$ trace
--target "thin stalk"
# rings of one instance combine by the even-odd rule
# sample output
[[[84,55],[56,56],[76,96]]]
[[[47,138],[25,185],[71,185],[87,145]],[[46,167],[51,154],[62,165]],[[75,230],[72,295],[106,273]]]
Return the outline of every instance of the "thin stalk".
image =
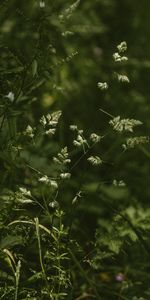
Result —
[[[58,273],[58,294],[57,292],[59,298],[60,288],[60,281],[61,273],[60,269],[61,271],[60,258],[60,234],[62,223],[61,217],[60,215],[59,222],[59,232],[57,242],[57,259]]]
[[[98,297],[96,298],[100,300],[101,298],[95,286],[93,285],[92,281],[91,281],[82,267],[80,263],[77,259],[76,257],[70,248],[68,248],[68,250],[75,264],[81,273],[89,284],[95,293],[95,295]]]
[[[33,219],[35,220],[36,232],[38,242],[39,256],[40,263],[42,272],[43,273],[43,277],[46,278],[46,275],[44,266],[42,257],[41,242],[40,238],[39,225],[39,219],[37,218]]]
[[[19,299],[18,298],[18,292],[19,286],[20,276],[21,262],[19,259],[17,266],[16,265],[15,279],[15,300]]]

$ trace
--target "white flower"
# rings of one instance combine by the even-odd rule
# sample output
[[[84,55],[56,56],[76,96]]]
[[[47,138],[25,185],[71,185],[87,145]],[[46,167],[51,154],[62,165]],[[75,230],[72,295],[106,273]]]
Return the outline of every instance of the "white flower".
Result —
[[[117,48],[119,52],[120,53],[125,52],[127,49],[127,43],[124,41],[120,43],[117,47]]]
[[[39,4],[40,8],[45,8],[45,2],[44,1],[40,1]]]
[[[139,145],[146,144],[144,143],[149,143],[150,141],[150,137],[146,136],[138,136],[140,137],[127,138],[126,142],[127,143],[122,145],[122,146],[124,149],[125,150],[133,148]]]
[[[32,203],[34,202],[30,199],[17,199],[19,203],[23,204],[27,204]]]
[[[83,138],[80,134],[78,134],[77,139],[73,141],[73,144],[78,147],[83,146],[81,145],[87,144],[87,140]]]
[[[128,57],[126,56],[122,56],[121,59],[121,61],[127,61],[128,59]]]
[[[43,115],[40,120],[39,122],[40,122],[45,129],[45,133],[46,135],[50,135],[51,136],[55,134],[56,128],[57,125],[60,117],[62,113],[61,111],[57,111],[51,114],[47,114],[46,116]]]
[[[39,182],[40,182],[48,184],[49,183],[49,179],[47,175],[42,176],[44,177],[39,178]]]
[[[78,130],[77,125],[70,125],[70,130],[74,131]]]
[[[20,187],[19,189],[22,194],[26,196],[31,196],[31,192],[25,188],[24,187]]]
[[[61,162],[57,157],[53,157],[53,162],[60,164],[61,164]]]
[[[116,186],[124,187],[126,185],[124,181],[123,180],[117,181],[115,178],[113,181],[113,185]]]
[[[48,125],[55,127],[56,127],[57,124],[62,113],[61,111],[57,111],[51,114],[49,114],[46,116],[48,123]]]
[[[56,129],[54,128],[49,128],[51,129],[46,130],[45,134],[51,136],[55,134]]]
[[[92,165],[96,166],[102,164],[102,161],[100,157],[98,156],[92,156],[87,159]]]
[[[129,78],[125,75],[119,74],[117,74],[118,80],[120,82],[124,82],[129,83],[130,82]]]
[[[115,62],[120,62],[121,61],[121,57],[119,53],[117,52],[113,54],[113,59],[114,57]]]
[[[128,59],[128,57],[124,56],[122,56],[117,52],[113,54],[113,59],[114,57],[115,62],[120,62],[129,60]]]
[[[98,82],[97,86],[98,84],[98,88],[101,88],[99,89],[104,90],[108,89],[108,84],[105,82]]]
[[[66,31],[62,33],[62,37],[63,35],[64,37],[74,35],[74,33],[70,31]]]
[[[81,129],[79,130],[78,131],[79,135],[82,135],[83,134],[83,130]]]
[[[56,127],[58,122],[56,121],[50,120],[52,121],[49,121],[48,125],[53,126],[51,127]]]
[[[78,141],[82,144],[83,144],[87,141],[79,134],[77,137],[77,141]]]
[[[40,120],[40,123],[45,127],[47,123],[45,116],[43,115]]]
[[[71,175],[70,173],[61,173],[60,176],[60,178],[64,179],[68,179],[72,176]]]
[[[79,4],[80,2],[80,0],[77,0],[76,2],[72,4],[59,15],[59,19],[61,20],[65,19],[69,19],[72,14]]]
[[[133,119],[122,119],[121,121],[120,116],[118,116],[109,121],[109,123],[113,128],[115,130],[119,132],[127,131],[132,132],[133,132],[133,127],[139,125],[143,124],[142,123],[141,121]]]
[[[12,102],[14,101],[14,93],[13,92],[9,92],[8,95],[4,96],[7,98]]]
[[[26,135],[32,138],[34,137],[34,133],[33,128],[29,125],[28,125],[24,133]]]
[[[73,141],[74,146],[79,147],[81,146],[81,143],[76,140]]]
[[[49,203],[49,207],[54,208],[58,208],[59,207],[59,203],[55,200]]]
[[[67,147],[64,147],[63,150],[62,148],[60,153],[58,153],[57,157],[53,157],[53,161],[59,164],[67,164],[71,162],[71,160],[67,157],[69,156]]]
[[[45,183],[45,184],[50,186],[55,189],[59,188],[58,187],[58,185],[56,181],[54,180],[48,179],[50,178],[46,175],[42,176],[40,179],[39,177],[39,182]]]
[[[57,189],[58,187],[58,185],[56,181],[54,180],[50,180],[49,182],[52,188]]]
[[[98,143],[100,141],[101,137],[98,135],[94,133],[93,132],[90,136],[91,141],[94,143]]]

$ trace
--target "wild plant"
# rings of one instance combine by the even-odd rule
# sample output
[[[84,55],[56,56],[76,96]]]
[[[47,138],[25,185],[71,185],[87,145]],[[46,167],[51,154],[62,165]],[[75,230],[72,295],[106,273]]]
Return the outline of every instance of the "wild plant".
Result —
[[[149,293],[149,273],[144,280],[145,292],[141,287],[144,268],[149,267],[149,241],[150,221],[149,223],[150,210],[143,207],[132,195],[129,190],[125,179],[116,172],[115,164],[111,144],[107,151],[103,153],[103,144],[115,139],[117,146],[117,161],[137,148],[149,154],[146,147],[149,142],[149,136],[133,134],[144,122],[131,116],[117,115],[99,105],[99,114],[107,117],[107,124],[105,132],[94,132],[92,129],[90,133],[77,124],[69,124],[68,132],[69,136],[67,145],[61,141],[61,133],[64,117],[62,104],[53,106],[54,97],[46,96],[44,109],[38,101],[40,97],[44,100],[42,93],[53,91],[55,98],[58,93],[66,95],[61,85],[61,66],[70,62],[76,57],[77,51],[71,51],[62,57],[55,39],[56,49],[50,41],[47,32],[50,27],[52,41],[55,37],[54,33],[64,39],[73,35],[73,31],[68,31],[68,23],[80,4],[78,0],[74,4],[62,9],[62,4],[58,3],[58,12],[51,16],[51,11],[46,1],[38,1],[33,7],[38,11],[27,19],[23,16],[26,28],[25,32],[35,49],[28,48],[26,44],[21,46],[21,51],[24,46],[24,58],[4,44],[2,48],[2,57],[4,77],[1,78],[2,86],[1,92],[0,123],[1,147],[0,152],[1,170],[1,199],[0,228],[1,233],[0,248],[1,271],[0,276],[0,299],[26,300],[93,299],[130,299],[135,300],[148,299]],[[124,40],[118,45],[112,58],[115,72],[108,83],[105,79],[97,83],[101,95],[108,93],[114,83],[127,87],[132,80],[125,71],[128,63],[127,50],[127,44]],[[93,237],[88,237],[82,222],[82,217],[86,216],[85,202],[89,197],[93,203],[93,197],[99,201],[95,208],[92,204],[89,208],[90,212],[97,216],[94,225]],[[82,168],[84,163],[88,172],[97,173],[97,181],[80,184],[78,174]],[[46,101],[52,102],[52,108],[46,107]],[[31,22],[33,31],[32,37],[28,27]],[[4,11],[7,3],[2,3]],[[9,24],[11,30],[15,24]],[[109,175],[109,166],[113,169]],[[145,254],[141,258],[141,250]],[[134,272],[139,268],[137,276]],[[19,35],[20,40],[25,36]],[[87,227],[91,225],[85,222]]]

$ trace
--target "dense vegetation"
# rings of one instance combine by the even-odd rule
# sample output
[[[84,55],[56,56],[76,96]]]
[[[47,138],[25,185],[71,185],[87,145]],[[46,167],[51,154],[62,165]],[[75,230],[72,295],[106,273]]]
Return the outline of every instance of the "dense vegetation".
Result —
[[[0,299],[9,300],[57,300],[61,299],[74,300],[86,299],[109,300],[150,300],[150,210],[149,199],[150,195],[149,176],[150,167],[149,132],[150,128],[149,107],[149,88],[150,50],[148,6],[147,1],[111,0],[89,0],[83,1],[43,0],[39,1],[1,0],[0,5],[0,181],[0,200]]]

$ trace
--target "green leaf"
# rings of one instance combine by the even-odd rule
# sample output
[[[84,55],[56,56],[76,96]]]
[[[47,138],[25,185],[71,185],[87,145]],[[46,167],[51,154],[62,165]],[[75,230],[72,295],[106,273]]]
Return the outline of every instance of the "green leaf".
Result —
[[[32,74],[34,78],[37,74],[38,65],[37,60],[33,60],[32,65]]]
[[[23,237],[21,236],[17,236],[7,235],[5,238],[1,239],[0,243],[0,247],[1,249],[8,248],[12,247],[16,245],[20,245],[23,244]]]

